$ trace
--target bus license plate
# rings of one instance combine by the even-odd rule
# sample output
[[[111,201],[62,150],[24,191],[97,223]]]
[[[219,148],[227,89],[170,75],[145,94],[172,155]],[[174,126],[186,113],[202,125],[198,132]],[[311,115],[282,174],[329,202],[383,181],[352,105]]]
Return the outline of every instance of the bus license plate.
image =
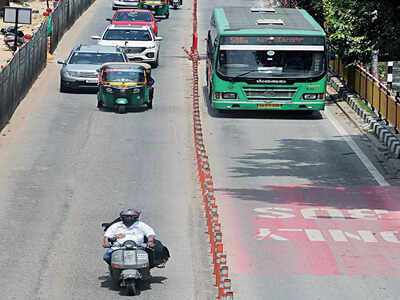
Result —
[[[258,104],[258,108],[280,108],[281,106],[281,104]]]

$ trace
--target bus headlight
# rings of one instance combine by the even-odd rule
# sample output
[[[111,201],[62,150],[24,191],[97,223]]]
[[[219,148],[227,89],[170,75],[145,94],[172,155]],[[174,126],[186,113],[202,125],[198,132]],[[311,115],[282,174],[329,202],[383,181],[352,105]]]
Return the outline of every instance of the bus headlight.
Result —
[[[307,94],[303,94],[303,99],[306,100],[323,100],[324,98],[324,94],[322,93],[311,93]]]
[[[316,100],[318,98],[318,94],[303,94],[303,99],[306,100]]]
[[[235,99],[237,98],[237,94],[232,92],[223,92],[222,94],[222,98],[225,99]]]

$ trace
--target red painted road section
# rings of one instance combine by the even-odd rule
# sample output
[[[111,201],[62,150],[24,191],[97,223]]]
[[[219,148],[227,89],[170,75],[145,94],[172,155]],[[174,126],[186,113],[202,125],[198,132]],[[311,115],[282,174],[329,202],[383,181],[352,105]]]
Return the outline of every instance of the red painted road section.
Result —
[[[370,186],[348,187],[285,186],[277,185],[254,189],[246,188],[217,188],[217,197],[220,204],[221,220],[225,234],[225,248],[230,258],[230,264],[233,274],[266,274],[285,273],[309,275],[346,275],[350,276],[365,275],[388,276],[400,275],[400,187],[376,187]]]

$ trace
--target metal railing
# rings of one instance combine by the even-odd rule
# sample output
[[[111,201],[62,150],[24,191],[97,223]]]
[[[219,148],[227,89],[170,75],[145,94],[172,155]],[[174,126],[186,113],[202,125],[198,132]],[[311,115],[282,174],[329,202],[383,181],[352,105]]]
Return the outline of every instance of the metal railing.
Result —
[[[60,0],[57,6],[49,19],[45,20],[37,31],[33,35],[29,42],[24,45],[17,50],[9,63],[4,68],[0,69],[0,131],[4,127],[11,118],[15,110],[37,77],[46,65],[47,59],[47,51],[53,53],[57,46],[63,35],[79,17],[95,0]],[[50,49],[47,49],[48,25],[49,21],[51,25]]]
[[[24,45],[17,50],[9,63],[4,68],[0,70],[0,130],[6,125],[20,102],[26,94],[31,86],[45,66],[46,65],[47,45],[47,19],[33,35],[29,42]]]
[[[74,23],[80,16],[95,0],[61,0],[55,9],[52,14],[52,29],[50,47],[50,53],[54,52],[57,46],[63,35]]]
[[[354,68],[345,69],[344,65],[340,58],[336,57],[335,60],[330,60],[330,66],[334,72],[335,72],[343,79],[347,86],[359,95],[360,99],[370,106],[380,117],[383,120],[395,128],[398,133],[400,130],[400,99],[395,97],[383,82],[379,80],[365,68],[361,65]]]

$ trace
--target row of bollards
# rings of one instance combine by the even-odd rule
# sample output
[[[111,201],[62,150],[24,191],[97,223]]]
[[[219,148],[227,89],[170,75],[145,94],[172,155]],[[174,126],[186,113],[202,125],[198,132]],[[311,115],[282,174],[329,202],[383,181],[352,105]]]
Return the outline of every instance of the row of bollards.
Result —
[[[194,144],[198,170],[201,187],[206,220],[207,231],[209,236],[209,253],[212,258],[213,275],[216,279],[214,284],[217,289],[217,300],[229,300],[233,299],[233,293],[231,283],[228,273],[227,257],[223,250],[222,228],[218,218],[218,207],[216,201],[214,186],[211,174],[210,165],[205,146],[203,136],[200,112],[199,97],[199,79],[198,68],[200,59],[196,45],[192,46],[190,51],[184,49],[193,65],[193,124]]]

